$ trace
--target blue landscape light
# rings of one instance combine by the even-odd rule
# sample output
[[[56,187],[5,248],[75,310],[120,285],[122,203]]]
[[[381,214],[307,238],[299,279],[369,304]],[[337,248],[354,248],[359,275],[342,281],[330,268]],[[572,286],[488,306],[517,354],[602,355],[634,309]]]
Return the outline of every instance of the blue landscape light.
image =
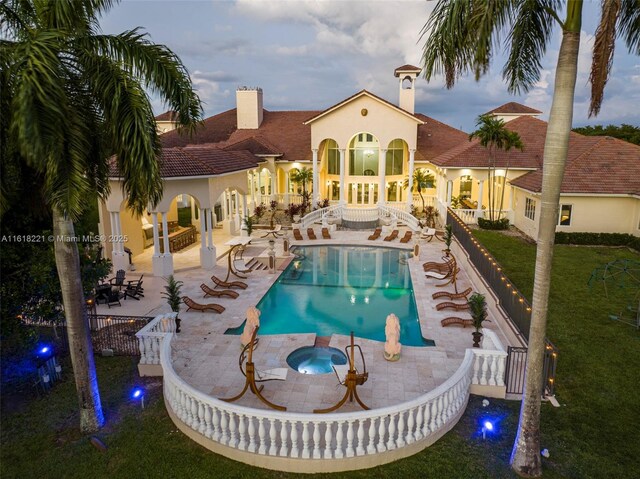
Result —
[[[494,425],[493,427],[493,423],[489,421],[485,421],[484,424],[484,429],[486,429],[486,431],[493,431]]]
[[[135,388],[132,393],[132,397],[133,399],[137,399],[143,396],[144,391],[140,388]]]

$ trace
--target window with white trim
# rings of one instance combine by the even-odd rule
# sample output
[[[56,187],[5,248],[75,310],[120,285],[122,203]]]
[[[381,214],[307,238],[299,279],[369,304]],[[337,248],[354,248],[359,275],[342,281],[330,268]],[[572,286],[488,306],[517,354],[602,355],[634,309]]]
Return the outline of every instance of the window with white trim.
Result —
[[[525,209],[524,213],[525,217],[530,219],[531,220],[535,220],[535,213],[536,203],[534,199],[530,198],[526,198],[525,205]]]
[[[568,204],[561,204],[559,212],[558,225],[563,226],[571,226],[572,209],[572,205]]]

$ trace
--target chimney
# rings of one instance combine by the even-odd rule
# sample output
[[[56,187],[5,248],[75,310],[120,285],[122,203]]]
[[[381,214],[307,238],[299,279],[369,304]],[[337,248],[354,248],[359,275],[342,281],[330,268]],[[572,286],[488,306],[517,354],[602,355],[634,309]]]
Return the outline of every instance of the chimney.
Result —
[[[239,87],[236,92],[237,110],[237,129],[258,129],[262,122],[263,118],[263,93],[261,88],[250,88],[246,87]]]
[[[421,68],[411,65],[403,65],[403,66],[396,68],[393,75],[399,79],[399,107],[412,114],[414,113],[415,105],[415,81],[417,77],[421,72]]]

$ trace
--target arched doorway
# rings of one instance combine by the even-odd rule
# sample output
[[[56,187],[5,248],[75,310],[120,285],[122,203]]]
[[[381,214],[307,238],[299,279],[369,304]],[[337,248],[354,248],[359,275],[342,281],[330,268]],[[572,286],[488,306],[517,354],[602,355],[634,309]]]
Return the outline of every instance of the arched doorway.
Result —
[[[347,184],[347,203],[352,205],[369,206],[375,205],[378,201],[379,189],[379,165],[380,145],[378,140],[372,133],[362,132],[353,136],[350,141],[348,147],[348,158],[346,167],[348,175]]]

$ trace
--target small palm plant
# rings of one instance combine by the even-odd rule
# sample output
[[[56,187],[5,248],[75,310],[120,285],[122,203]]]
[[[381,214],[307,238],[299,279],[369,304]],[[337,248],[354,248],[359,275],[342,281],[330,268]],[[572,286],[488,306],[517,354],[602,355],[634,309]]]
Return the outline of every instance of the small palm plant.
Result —
[[[180,305],[182,301],[181,296],[181,290],[183,282],[175,279],[172,274],[165,279],[167,283],[164,288],[165,290],[161,295],[166,299],[168,304],[173,312],[179,313],[180,309]],[[180,332],[180,320],[177,314],[176,317],[176,333]]]
[[[453,238],[452,225],[448,224],[445,227],[445,232],[443,238],[443,240],[446,246],[446,248],[444,251],[447,258],[450,254],[450,248]]]
[[[486,300],[484,295],[476,292],[468,298],[468,304],[473,323],[475,330],[474,334],[472,332],[474,342],[472,347],[480,347],[480,341],[482,337],[482,333],[480,331],[483,325],[484,321],[489,321],[488,316]]]
[[[251,216],[247,216],[243,218],[244,231],[245,230],[246,230],[248,236],[251,236],[253,230],[254,222],[254,218]]]

